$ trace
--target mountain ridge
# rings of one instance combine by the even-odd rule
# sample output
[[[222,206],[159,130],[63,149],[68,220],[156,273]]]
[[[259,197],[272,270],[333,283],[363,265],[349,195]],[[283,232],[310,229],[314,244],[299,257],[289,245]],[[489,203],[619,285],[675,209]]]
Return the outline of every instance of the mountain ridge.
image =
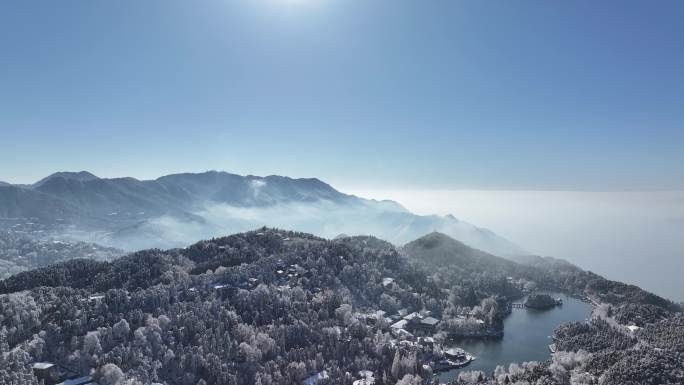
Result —
[[[101,238],[86,240],[121,248],[176,247],[186,245],[196,240],[229,232],[246,231],[263,225],[292,228],[328,237],[343,233],[355,235],[373,234],[399,245],[435,230],[446,233],[467,244],[497,255],[525,254],[523,249],[490,231],[459,220],[455,216],[419,215],[411,213],[398,203],[390,200],[371,200],[341,192],[318,178],[294,178],[276,175],[261,176],[249,175],[243,176],[222,171],[171,174],[148,180],[140,180],[133,178],[100,178],[87,171],[73,172],[57,172],[31,185],[12,185],[15,197],[11,199],[0,199],[0,217],[12,212],[12,217],[37,217],[47,221],[66,220],[69,224],[88,231],[96,230]],[[41,212],[41,200],[47,203],[46,212]],[[24,198],[36,203],[23,202]]]

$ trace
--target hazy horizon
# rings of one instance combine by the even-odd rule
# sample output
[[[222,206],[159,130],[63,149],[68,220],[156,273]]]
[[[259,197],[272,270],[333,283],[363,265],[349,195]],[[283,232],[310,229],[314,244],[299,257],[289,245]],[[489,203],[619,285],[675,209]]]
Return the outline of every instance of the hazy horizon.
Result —
[[[415,190],[381,190],[343,189],[342,191],[367,198],[395,200],[416,214],[452,214],[460,219],[489,229],[535,254],[563,258],[583,268],[616,280],[634,284],[676,301],[684,301],[684,237],[684,191],[610,192],[547,191]]]
[[[396,188],[377,189],[339,186],[317,176],[308,176],[318,178],[340,191],[364,198],[395,201],[417,215],[454,215],[459,219],[490,230],[534,254],[563,258],[587,270],[591,270],[612,279],[633,283],[676,301],[684,301],[684,284],[681,278],[684,270],[684,240],[678,235],[684,233],[684,190],[650,191],[588,191],[542,190],[416,189]],[[269,214],[278,218],[283,214],[263,212],[245,215],[239,208],[228,208],[235,221],[244,223],[240,226],[219,226],[211,231],[177,223],[168,218],[158,218],[159,231],[175,235],[179,242],[176,246],[221,234],[221,228],[243,231],[250,229],[249,223],[261,223],[312,232],[318,227],[305,216],[288,225],[286,220],[269,221]],[[338,233],[354,232],[354,225],[345,228],[331,223],[323,226],[329,230],[317,234],[331,238]],[[231,216],[221,219],[208,211],[206,215],[216,223],[228,220]],[[139,247],[152,247],[142,242]],[[164,175],[156,175],[148,179],[154,179]],[[233,170],[225,172],[244,174]]]

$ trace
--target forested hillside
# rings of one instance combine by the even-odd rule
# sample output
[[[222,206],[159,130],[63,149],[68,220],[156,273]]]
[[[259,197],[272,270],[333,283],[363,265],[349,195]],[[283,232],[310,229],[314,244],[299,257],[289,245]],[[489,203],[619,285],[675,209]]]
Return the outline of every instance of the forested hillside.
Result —
[[[375,384],[421,384],[433,381],[431,362],[438,352],[422,344],[420,336],[432,336],[437,344],[450,336],[498,329],[512,299],[523,290],[518,284],[523,280],[543,289],[548,284],[576,289],[602,278],[580,271],[549,271],[537,282],[531,281],[541,270],[526,274],[522,265],[500,271],[477,271],[479,264],[468,267],[469,279],[452,280],[430,268],[410,262],[390,244],[374,237],[348,237],[331,241],[306,234],[264,228],[256,231],[203,241],[183,249],[140,251],[107,263],[77,259],[21,273],[0,282],[0,385],[38,384],[31,367],[34,362],[53,362],[79,375],[91,375],[100,385],[161,383],[169,385],[250,384],[298,384],[315,374],[318,384],[351,384],[364,373],[372,373]],[[552,361],[498,369],[495,373],[464,373],[457,382],[553,384],[596,383],[604,371],[603,382],[612,385],[624,380],[623,366],[637,361],[643,372],[658,371],[668,383],[681,383],[681,344],[667,336],[681,331],[681,321],[668,306],[653,305],[661,310],[639,311],[642,300],[650,297],[629,291],[620,297],[621,286],[610,285],[621,302],[613,304],[627,320],[637,313],[644,328],[633,338],[618,331],[602,332],[613,326],[596,323],[585,326],[567,326],[556,334],[557,345],[573,353],[558,352]],[[395,314],[414,314],[421,319],[438,321],[400,335],[390,325]]]
[[[479,280],[495,285],[487,293],[491,295],[497,293],[505,293],[512,288],[517,288],[520,294],[524,291],[530,292],[540,288],[556,290],[582,297],[589,295],[599,301],[618,304],[635,304],[652,305],[657,309],[671,309],[677,307],[670,301],[635,286],[608,280],[596,274],[589,272],[562,260],[532,256],[518,258],[519,263],[472,248],[444,234],[434,232],[405,245],[401,251],[408,259],[440,279],[453,282],[469,283],[470,287],[483,288],[475,282]],[[509,297],[515,294],[508,292]]]

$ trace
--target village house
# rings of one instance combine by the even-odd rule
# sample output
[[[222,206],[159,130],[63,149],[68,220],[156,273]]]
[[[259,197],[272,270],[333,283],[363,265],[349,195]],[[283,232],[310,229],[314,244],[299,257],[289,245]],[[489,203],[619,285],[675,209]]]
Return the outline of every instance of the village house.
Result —
[[[404,328],[407,322],[408,321],[402,320],[401,320],[391,326],[391,333],[395,338],[402,339],[412,339],[414,338],[413,334]]]
[[[420,313],[414,312],[403,317],[403,321],[404,320],[408,322],[402,327],[412,332],[422,331],[424,333],[433,333],[435,332],[440,321],[434,317],[421,315]]]
[[[45,384],[55,384],[59,379],[58,368],[54,363],[44,362],[37,362],[32,365],[32,369],[35,376],[39,382],[43,380]]]
[[[367,325],[371,325],[372,326],[376,325],[378,320],[385,317],[386,312],[381,310],[376,310],[378,311],[368,313],[362,316],[362,317]]]
[[[418,322],[414,326],[415,329],[420,330],[427,333],[432,333],[436,332],[438,323],[441,321],[433,317],[425,317]]]
[[[37,362],[32,365],[33,372],[38,381],[44,385],[98,385],[93,380],[91,376],[81,376],[71,369],[49,362]]]

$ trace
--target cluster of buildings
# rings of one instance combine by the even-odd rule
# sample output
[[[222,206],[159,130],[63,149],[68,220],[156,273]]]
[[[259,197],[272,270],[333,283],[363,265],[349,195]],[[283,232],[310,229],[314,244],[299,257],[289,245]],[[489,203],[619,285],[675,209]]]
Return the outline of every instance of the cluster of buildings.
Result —
[[[280,258],[274,268],[275,281],[272,283],[280,289],[291,288],[301,285],[301,279],[306,278],[311,278],[313,274],[307,269],[297,264],[286,265]],[[215,283],[212,288],[223,297],[231,297],[237,293],[239,289],[246,290],[254,290],[261,282],[258,278],[251,277],[238,283]],[[196,291],[196,288],[191,288],[190,291]]]
[[[394,337],[392,341],[393,346],[400,346],[417,352],[426,369],[437,371],[450,370],[468,365],[475,357],[459,348],[452,348],[445,350],[438,344],[432,336],[437,332],[440,320],[432,316],[430,311],[408,313],[404,308],[396,314],[387,317],[385,312],[381,310],[369,313],[365,315],[366,322],[374,324],[383,319],[389,323],[390,334]],[[362,378],[354,382],[354,385],[364,385],[373,384],[374,380]]]
[[[279,286],[284,286],[293,287],[299,285],[301,278],[311,278],[312,274],[309,270],[303,267],[298,264],[291,264],[286,267],[282,260],[279,260],[275,267],[276,283]]]
[[[401,309],[395,314],[389,316],[382,310],[371,312],[365,315],[367,324],[375,324],[380,320],[384,319],[389,327],[389,331],[393,338],[391,342],[394,346],[401,346],[407,349],[417,352],[419,360],[424,362],[423,367],[433,371],[442,371],[466,366],[476,358],[459,348],[444,349],[441,345],[436,342],[434,336],[438,331],[442,321],[429,311],[413,312],[409,313],[406,309]],[[396,283],[392,277],[384,277],[381,282],[383,287],[390,288]],[[374,384],[372,380],[362,378],[354,382],[354,385],[361,385]],[[471,319],[476,319],[473,315]],[[477,320],[483,323],[485,321]]]
[[[403,315],[401,310],[400,313],[389,318],[393,322],[390,326],[392,335],[396,338],[412,339],[415,334],[430,335],[434,334],[437,330],[437,327],[440,322],[440,320],[431,316],[429,311],[422,314],[417,312]]]
[[[537,285],[535,282],[531,281],[521,278],[515,278],[510,276],[506,278],[508,282],[511,286],[515,287],[520,290],[523,294],[527,294],[532,292],[537,289]]]

